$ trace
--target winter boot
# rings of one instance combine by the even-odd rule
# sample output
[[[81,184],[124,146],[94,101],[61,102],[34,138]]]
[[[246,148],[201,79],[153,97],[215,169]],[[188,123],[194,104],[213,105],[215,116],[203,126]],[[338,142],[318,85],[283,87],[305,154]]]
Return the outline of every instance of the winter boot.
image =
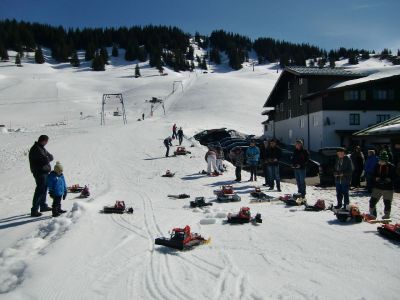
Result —
[[[41,207],[40,212],[42,212],[52,211],[52,208],[48,206],[46,207],[42,208]]]
[[[281,192],[281,190],[280,181],[277,181],[277,191],[280,192]]]
[[[384,216],[383,214],[382,219],[390,219],[390,211],[385,210],[384,212]]]
[[[371,208],[370,206],[369,212],[370,214],[376,217],[377,217],[377,212],[375,207]]]
[[[42,216],[42,213],[41,213],[37,211],[31,211],[31,217],[38,217]]]

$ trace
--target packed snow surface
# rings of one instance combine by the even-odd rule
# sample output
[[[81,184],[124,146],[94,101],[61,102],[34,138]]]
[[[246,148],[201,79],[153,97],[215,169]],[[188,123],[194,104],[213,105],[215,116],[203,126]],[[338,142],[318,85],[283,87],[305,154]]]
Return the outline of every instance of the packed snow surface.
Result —
[[[398,299],[400,292],[399,245],[379,236],[375,225],[338,223],[332,212],[304,212],[301,207],[288,208],[278,201],[267,203],[249,203],[253,185],[263,183],[261,177],[257,183],[247,182],[248,174],[243,172],[243,182],[233,184],[242,199],[239,203],[214,203],[211,207],[192,210],[187,205],[197,196],[204,196],[207,201],[215,201],[214,190],[234,179],[234,167],[227,162],[228,171],[220,177],[208,177],[198,173],[206,168],[204,159],[205,149],[190,137],[201,129],[225,127],[252,134],[262,134],[262,106],[278,76],[274,65],[256,66],[254,73],[250,64],[235,72],[219,67],[214,72],[176,73],[166,69],[168,76],[161,76],[145,63],[141,64],[142,78],[133,78],[135,64],[127,65],[115,57],[105,72],[90,72],[86,63],[76,70],[65,64],[51,64],[35,65],[24,61],[21,69],[10,63],[0,63],[0,122],[13,131],[0,135],[0,299]],[[28,216],[35,184],[29,169],[27,154],[30,147],[40,134],[50,135],[48,151],[64,165],[64,173],[68,184],[89,184],[92,197],[78,200],[75,194],[70,194],[61,204],[69,213],[54,219],[47,212],[37,219]],[[206,238],[211,237],[211,243],[186,251],[177,251],[154,245],[154,238],[168,235],[170,229],[186,225]],[[191,155],[165,158],[163,139],[170,135],[173,123],[183,127],[186,137],[183,144],[191,150]],[[106,126],[100,126],[101,97],[103,93],[123,93],[129,124],[123,125],[122,118],[112,116],[119,104],[113,98],[106,106]],[[250,207],[252,214],[262,213],[263,224],[228,225],[224,221],[229,212],[237,212],[242,205]],[[312,204],[318,199],[325,199],[327,204],[335,203],[335,190],[308,187],[307,200]],[[107,215],[98,212],[106,205],[113,205],[117,199],[134,208],[133,214]],[[152,96],[165,99],[165,116],[161,106],[157,106],[152,118],[148,101]],[[364,212],[368,206],[368,196],[352,191],[351,201],[359,204]],[[266,191],[273,196],[296,192],[295,185],[283,183],[282,193]],[[393,221],[399,222],[399,198],[397,194],[393,203]],[[191,199],[169,199],[167,194],[191,194]],[[173,178],[160,177],[167,169],[177,173]],[[182,86],[172,93],[173,81],[182,81]],[[383,210],[381,201],[377,207],[381,216]],[[145,121],[137,120],[145,112]]]

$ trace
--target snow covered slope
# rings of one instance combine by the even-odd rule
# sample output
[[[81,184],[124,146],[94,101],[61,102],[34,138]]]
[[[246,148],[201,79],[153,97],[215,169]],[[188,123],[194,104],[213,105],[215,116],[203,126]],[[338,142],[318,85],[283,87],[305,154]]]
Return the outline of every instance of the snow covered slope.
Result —
[[[205,210],[186,208],[190,200],[169,200],[166,195],[185,193],[214,200],[213,191],[234,178],[234,168],[228,164],[228,172],[219,177],[205,177],[197,173],[205,168],[204,148],[195,143],[190,156],[164,158],[163,138],[171,134],[172,123],[182,126],[188,138],[184,140],[184,146],[191,147],[191,134],[202,129],[222,126],[256,134],[261,133],[261,107],[278,76],[271,65],[257,66],[254,73],[249,65],[237,72],[177,73],[167,70],[169,76],[160,76],[145,63],[141,65],[142,78],[133,79],[134,66],[115,62],[106,71],[98,73],[51,64],[39,66],[25,63],[23,68],[17,68],[13,64],[1,63],[0,80],[0,124],[23,129],[18,132],[0,135],[0,299],[397,299],[400,291],[398,284],[400,272],[395,263],[400,257],[398,245],[378,236],[375,224],[339,224],[331,212],[309,213],[297,208],[288,208],[279,203],[263,204],[249,204],[249,193],[254,185],[245,181],[234,186],[242,198],[241,203],[217,203]],[[41,218],[33,219],[28,216],[34,185],[28,166],[27,151],[41,133],[51,136],[47,148],[64,166],[67,183],[89,184],[93,196],[81,201],[72,194],[61,204],[70,211],[65,216],[53,219],[46,212]],[[190,225],[192,230],[212,239],[211,243],[189,251],[177,252],[153,245],[155,237],[167,236],[172,227]],[[100,127],[100,104],[102,93],[122,92],[127,106],[128,125],[124,126],[121,118],[112,116],[116,103],[107,106],[106,126]],[[223,224],[224,215],[236,211],[242,206],[249,206],[253,214],[260,212],[264,220],[260,226]],[[103,206],[113,204],[116,200],[123,200],[135,209],[133,215],[104,215],[99,213]],[[308,187],[308,197],[311,204],[321,197],[334,204],[334,190],[320,190]],[[150,105],[144,101],[154,96],[166,99],[166,116],[160,108],[149,118]],[[368,198],[353,193],[351,200],[367,210]],[[399,198],[397,194],[393,206],[393,219],[400,221]],[[272,192],[275,196],[296,191],[292,184],[283,184],[283,193]],[[170,95],[174,81],[182,81],[183,88]],[[168,169],[177,173],[173,178],[160,177]],[[144,121],[135,121],[143,112],[147,115]]]

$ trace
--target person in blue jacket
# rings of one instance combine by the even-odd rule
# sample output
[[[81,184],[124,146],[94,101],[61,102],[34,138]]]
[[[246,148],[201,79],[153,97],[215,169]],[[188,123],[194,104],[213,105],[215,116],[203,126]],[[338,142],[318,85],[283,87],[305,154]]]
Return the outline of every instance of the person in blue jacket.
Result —
[[[249,147],[246,152],[246,161],[250,168],[250,172],[251,176],[249,180],[250,181],[257,181],[257,168],[259,163],[260,157],[260,150],[256,145],[255,141],[253,140],[252,140]]]
[[[48,175],[47,180],[47,184],[50,196],[53,200],[52,209],[52,216],[57,218],[61,214],[67,212],[61,209],[61,199],[65,200],[67,195],[67,187],[63,173],[63,167],[60,162],[57,161],[52,172]]]

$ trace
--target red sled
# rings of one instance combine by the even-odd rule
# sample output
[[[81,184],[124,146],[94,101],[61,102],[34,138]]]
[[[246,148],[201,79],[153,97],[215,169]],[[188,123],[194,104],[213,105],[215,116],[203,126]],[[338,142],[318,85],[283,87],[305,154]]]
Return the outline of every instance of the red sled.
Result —
[[[174,150],[174,155],[176,156],[178,155],[182,155],[191,154],[191,152],[186,150],[185,147],[181,146],[180,146],[178,147],[177,148],[175,152]]]
[[[123,214],[124,212],[129,213],[133,213],[133,208],[131,207],[127,209],[126,208],[124,201],[116,201],[115,205],[113,206],[104,206],[102,212],[106,214],[115,213],[119,214]]]
[[[229,213],[227,217],[227,222],[233,224],[241,224],[253,222],[254,223],[262,223],[261,214],[258,213],[254,218],[251,218],[250,208],[248,207],[242,207],[239,212],[240,213],[234,214]]]
[[[187,225],[183,228],[173,228],[170,238],[163,237],[155,239],[155,244],[164,246],[175,249],[182,250],[191,248],[199,245],[209,243],[211,238],[207,239],[203,238],[202,236],[196,233],[191,233],[190,226]]]
[[[382,235],[392,240],[399,241],[400,241],[400,225],[399,223],[397,224],[384,224],[377,228],[378,232]]]
[[[83,191],[86,186],[84,187],[83,187],[78,184],[75,184],[69,187],[68,188],[68,192],[73,193],[79,193]]]

